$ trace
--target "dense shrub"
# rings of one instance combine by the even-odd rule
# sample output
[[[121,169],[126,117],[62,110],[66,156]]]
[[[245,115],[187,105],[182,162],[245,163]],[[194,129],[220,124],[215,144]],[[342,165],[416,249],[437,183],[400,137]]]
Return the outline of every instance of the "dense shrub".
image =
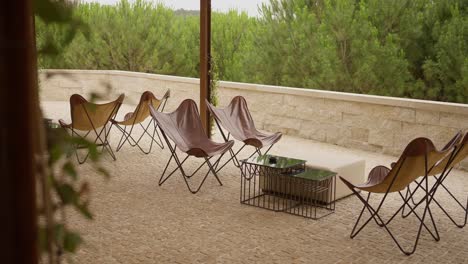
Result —
[[[269,4],[260,7],[261,15],[257,18],[235,11],[220,13],[214,12],[212,16],[212,54],[218,68],[218,77],[223,80],[259,83],[361,93],[468,103],[468,24],[466,0],[439,1],[423,0],[270,0]],[[60,52],[60,56],[40,58],[41,68],[114,69],[197,77],[199,61],[199,16],[193,12],[175,11],[162,5],[138,0],[133,3],[123,0],[115,6],[82,3],[76,6],[74,16],[89,26],[89,32],[78,36]],[[60,50],[67,38],[66,30],[58,26],[46,26],[37,19],[37,34],[39,47],[51,39]]]

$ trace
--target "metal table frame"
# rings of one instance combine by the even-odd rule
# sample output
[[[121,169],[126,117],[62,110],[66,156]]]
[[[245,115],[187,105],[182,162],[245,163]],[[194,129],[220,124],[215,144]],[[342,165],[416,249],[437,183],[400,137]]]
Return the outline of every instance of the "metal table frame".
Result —
[[[336,180],[335,173],[330,172],[324,177],[317,180],[308,178],[304,173],[306,170],[306,161],[270,155],[261,155],[241,160],[241,174],[240,203],[269,210],[297,215],[312,219],[319,219],[335,212],[335,208]],[[268,162],[271,157],[275,157],[278,160],[274,163]]]

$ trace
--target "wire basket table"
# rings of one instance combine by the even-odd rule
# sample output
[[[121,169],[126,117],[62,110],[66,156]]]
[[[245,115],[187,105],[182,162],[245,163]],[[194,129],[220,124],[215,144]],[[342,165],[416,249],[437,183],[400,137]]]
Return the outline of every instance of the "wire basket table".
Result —
[[[241,179],[240,202],[244,204],[262,208],[278,212],[284,212],[313,219],[318,219],[328,215],[335,211],[335,205],[336,173],[325,170],[313,168],[306,168],[306,161],[298,159],[269,155],[259,155],[241,161]]]

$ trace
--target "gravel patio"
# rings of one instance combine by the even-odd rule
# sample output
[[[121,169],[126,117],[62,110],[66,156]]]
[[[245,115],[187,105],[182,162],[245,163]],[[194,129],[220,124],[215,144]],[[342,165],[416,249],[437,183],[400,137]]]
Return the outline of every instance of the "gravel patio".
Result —
[[[68,222],[83,235],[85,243],[73,258],[75,263],[314,263],[468,263],[468,228],[458,229],[437,207],[432,208],[442,239],[436,243],[427,232],[423,233],[416,253],[409,257],[403,255],[398,249],[385,231],[372,223],[353,240],[348,237],[362,205],[356,197],[348,197],[338,201],[336,205],[336,213],[317,221],[282,213],[277,213],[239,204],[240,171],[232,165],[228,165],[219,174],[224,186],[219,186],[214,177],[210,177],[197,195],[190,194],[180,176],[176,175],[159,188],[157,181],[170,155],[169,150],[156,148],[151,154],[145,155],[127,144],[116,154],[117,161],[113,161],[107,156],[102,160],[112,177],[108,180],[94,172],[89,164],[79,165],[79,172],[91,183],[92,193],[91,211],[96,215],[92,222],[72,214]],[[272,153],[306,159],[307,151],[330,153],[334,155],[356,155],[366,160],[366,173],[376,165],[389,165],[395,157],[341,147],[293,137],[286,136],[272,149]],[[456,196],[465,202],[468,192],[468,172],[453,171],[446,183]],[[69,120],[69,107],[67,102],[42,102],[44,115],[49,118]],[[416,232],[416,220],[399,218],[391,227],[405,238],[412,239]],[[397,195],[392,195],[392,204],[384,210],[390,214],[402,202]],[[447,196],[440,191],[437,198],[446,204],[448,209],[457,209]],[[113,128],[111,141],[114,147],[120,134]],[[119,113],[125,113],[134,107],[124,105]],[[198,162],[190,162],[189,167],[195,167]]]

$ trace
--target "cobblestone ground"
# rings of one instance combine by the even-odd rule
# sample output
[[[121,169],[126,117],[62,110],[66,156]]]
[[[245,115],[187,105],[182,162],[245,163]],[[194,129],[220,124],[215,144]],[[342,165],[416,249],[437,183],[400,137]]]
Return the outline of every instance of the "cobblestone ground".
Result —
[[[189,193],[180,175],[175,175],[159,188],[157,181],[169,157],[169,150],[156,149],[148,156],[127,145],[117,153],[117,161],[111,161],[110,157],[104,157],[105,165],[112,176],[110,180],[105,180],[86,164],[79,166],[80,174],[92,183],[92,211],[95,215],[95,220],[89,222],[71,213],[69,223],[84,236],[85,243],[72,260],[76,263],[316,263],[468,263],[468,227],[461,229],[454,226],[437,207],[433,207],[433,213],[442,239],[436,243],[427,232],[423,232],[416,254],[409,257],[403,255],[391,240],[388,234],[372,222],[354,240],[348,237],[362,205],[355,196],[337,201],[336,213],[317,221],[239,204],[240,175],[238,169],[231,165],[219,173],[224,185],[220,187],[213,177],[209,177],[201,191],[196,196]],[[359,156],[366,160],[366,171],[378,164],[387,165],[396,158],[378,154],[349,149],[285,136],[273,151],[280,151],[282,155],[288,155],[288,149],[308,148],[312,151],[324,151],[338,154],[343,153]],[[456,196],[465,202],[468,192],[468,172],[454,171],[446,183]],[[408,247],[416,233],[416,222],[413,218],[402,219],[398,217],[391,227]],[[46,116],[54,118],[69,117],[69,107],[63,102],[48,102],[43,104]],[[444,193],[438,192],[438,198],[452,212],[458,213],[460,219],[462,214]],[[388,206],[384,211],[389,215],[396,209],[400,202],[399,196],[392,195]],[[118,135],[117,130],[113,130],[112,143],[116,143]],[[188,164],[192,169],[197,165],[197,161]],[[201,178],[193,177],[194,184]],[[123,113],[129,108],[124,106]]]

